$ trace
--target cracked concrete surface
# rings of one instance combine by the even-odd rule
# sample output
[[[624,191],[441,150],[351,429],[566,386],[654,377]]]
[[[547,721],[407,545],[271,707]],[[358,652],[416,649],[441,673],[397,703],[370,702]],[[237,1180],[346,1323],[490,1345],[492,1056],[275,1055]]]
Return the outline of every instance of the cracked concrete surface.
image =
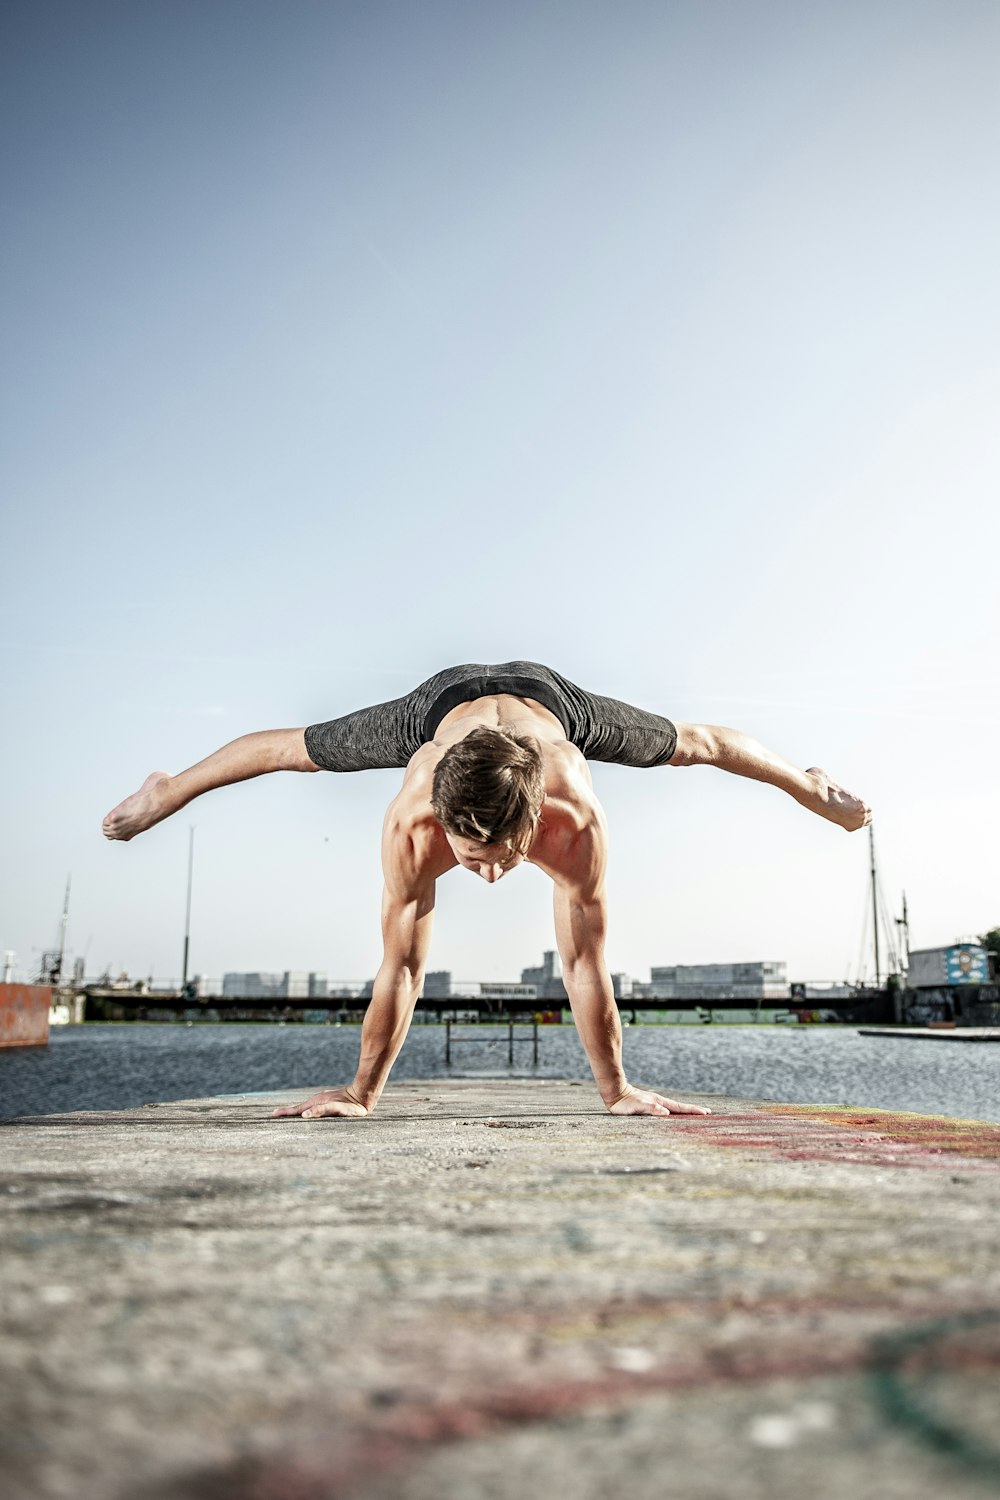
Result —
[[[436,1080],[392,1086],[371,1120],[270,1120],[271,1107],[298,1095],[239,1096],[13,1122],[3,1128],[0,1210],[3,1225],[2,1464],[9,1500],[344,1500],[510,1497],[568,1487],[579,1500],[631,1497],[875,1496],[903,1500],[995,1495],[1000,1473],[995,1396],[1000,1355],[1000,1126],[874,1111],[826,1110],[705,1097],[714,1115],[658,1120],[607,1116],[589,1084]]]

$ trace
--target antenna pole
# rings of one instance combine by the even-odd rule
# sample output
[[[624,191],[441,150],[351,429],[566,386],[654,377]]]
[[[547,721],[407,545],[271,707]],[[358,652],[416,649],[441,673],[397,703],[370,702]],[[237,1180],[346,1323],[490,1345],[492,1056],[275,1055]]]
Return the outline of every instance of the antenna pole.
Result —
[[[881,983],[878,919],[877,890],[877,879],[873,828],[873,824],[869,824],[869,833],[871,872],[871,885],[874,941],[875,985],[876,989],[880,989]]]
[[[71,883],[71,874],[68,875],[60,926],[59,947],[56,974],[56,983],[61,982],[63,969],[68,921],[69,906]]]
[[[191,826],[189,832],[189,851],[185,927],[183,954],[182,992],[186,990],[188,973],[189,949],[193,870],[193,856],[195,827]]]

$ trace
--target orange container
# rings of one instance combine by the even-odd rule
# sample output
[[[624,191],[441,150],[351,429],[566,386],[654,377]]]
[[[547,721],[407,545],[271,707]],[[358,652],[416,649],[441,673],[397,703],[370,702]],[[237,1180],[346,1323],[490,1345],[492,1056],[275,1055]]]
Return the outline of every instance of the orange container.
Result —
[[[39,1045],[47,1045],[49,1040],[49,1011],[52,993],[52,986],[0,983],[0,1048]]]

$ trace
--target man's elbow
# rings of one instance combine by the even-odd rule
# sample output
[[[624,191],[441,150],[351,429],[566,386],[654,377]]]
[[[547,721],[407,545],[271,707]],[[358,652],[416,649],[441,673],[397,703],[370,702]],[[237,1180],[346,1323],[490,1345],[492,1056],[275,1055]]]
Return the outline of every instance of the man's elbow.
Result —
[[[609,970],[602,954],[588,954],[569,961],[563,960],[563,981],[569,996],[587,991],[592,991],[595,987],[602,988],[611,983]]]
[[[382,962],[375,982],[380,990],[390,991],[398,995],[403,995],[414,1000],[419,997],[424,981],[424,965],[396,960]]]

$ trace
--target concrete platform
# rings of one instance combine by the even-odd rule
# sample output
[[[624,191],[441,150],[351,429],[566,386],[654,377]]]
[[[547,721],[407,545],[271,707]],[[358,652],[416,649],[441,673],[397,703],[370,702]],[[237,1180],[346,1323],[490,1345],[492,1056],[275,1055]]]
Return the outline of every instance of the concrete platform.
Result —
[[[370,1121],[271,1121],[268,1110],[293,1096],[229,1096],[117,1113],[41,1117],[4,1126],[0,1203],[4,1253],[0,1464],[7,1500],[468,1500],[568,1493],[576,1500],[774,1500],[774,1496],[906,1500],[995,1496],[1000,1475],[997,1398],[1000,1357],[1000,1127],[931,1117],[714,1100],[711,1118],[617,1119],[604,1113],[590,1084],[437,1080],[393,1086]]]

